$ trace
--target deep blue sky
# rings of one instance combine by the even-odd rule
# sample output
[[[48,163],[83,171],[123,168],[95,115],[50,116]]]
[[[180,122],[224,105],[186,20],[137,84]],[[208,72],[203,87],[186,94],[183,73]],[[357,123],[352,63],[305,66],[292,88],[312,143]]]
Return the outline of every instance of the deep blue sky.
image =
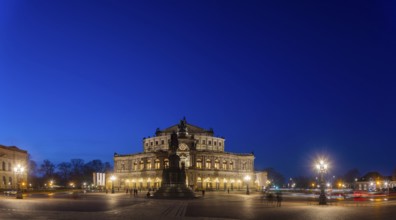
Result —
[[[216,135],[226,137],[226,152],[254,152],[256,156],[255,168],[274,167],[286,176],[309,174],[313,160],[320,154],[326,154],[332,163],[332,172],[339,175],[356,166],[362,173],[373,170],[389,175],[396,166],[396,24],[396,3],[389,1],[274,1],[107,1],[24,1],[3,0],[0,4],[0,144],[17,146],[29,151],[33,159],[39,162],[47,158],[55,163],[81,157],[86,161],[98,158],[104,161],[112,161],[113,153],[129,154],[142,151],[142,138],[153,135],[157,127],[164,128],[177,123],[184,115],[190,123],[206,128],[213,128]]]

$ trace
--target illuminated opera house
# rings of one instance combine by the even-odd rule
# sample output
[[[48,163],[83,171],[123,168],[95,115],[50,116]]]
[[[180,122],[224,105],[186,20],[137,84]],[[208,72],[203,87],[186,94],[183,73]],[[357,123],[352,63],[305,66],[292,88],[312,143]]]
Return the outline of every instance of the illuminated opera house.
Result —
[[[114,153],[114,178],[112,184],[108,178],[107,185],[111,184],[115,187],[122,189],[132,188],[139,189],[156,189],[161,186],[161,182],[163,169],[169,165],[168,154],[172,134],[177,134],[178,146],[176,153],[180,158],[180,166],[185,167],[186,183],[191,189],[198,190],[204,189],[207,190],[234,190],[250,188],[250,189],[259,190],[263,189],[267,180],[267,174],[264,172],[254,172],[254,162],[255,156],[251,153],[231,153],[225,151],[225,139],[222,137],[216,137],[212,129],[207,130],[194,125],[188,124],[185,118],[179,123],[163,130],[157,129],[154,137],[143,138],[143,152],[134,154],[122,155]]]

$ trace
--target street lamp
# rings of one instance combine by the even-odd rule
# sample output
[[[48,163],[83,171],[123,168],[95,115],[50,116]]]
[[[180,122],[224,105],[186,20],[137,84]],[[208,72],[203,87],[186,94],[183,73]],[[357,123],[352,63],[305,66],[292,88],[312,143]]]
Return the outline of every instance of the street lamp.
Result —
[[[20,175],[23,174],[24,170],[24,169],[19,163],[15,168],[14,166],[14,171],[16,175],[17,181],[17,191],[16,198],[19,199],[23,199],[22,193],[20,187]]]
[[[327,203],[327,201],[325,193],[325,186],[324,175],[327,171],[328,165],[322,160],[320,160],[318,164],[316,166],[317,169],[320,174],[320,192],[319,201],[319,205],[326,205]]]
[[[252,178],[248,175],[247,174],[244,178],[244,179],[246,183],[246,188],[247,186],[246,190],[246,194],[249,195],[249,182],[251,179]]]
[[[111,193],[114,193],[114,181],[116,178],[113,174],[110,178],[112,185],[111,189]]]

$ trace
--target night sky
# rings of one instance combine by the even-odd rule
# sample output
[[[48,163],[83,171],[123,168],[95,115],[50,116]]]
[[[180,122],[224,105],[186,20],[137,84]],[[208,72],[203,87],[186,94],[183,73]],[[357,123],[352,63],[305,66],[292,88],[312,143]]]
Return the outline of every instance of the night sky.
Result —
[[[209,129],[213,127],[216,136],[225,136],[227,152],[255,153],[255,169],[272,167],[287,176],[312,174],[312,163],[320,155],[325,155],[331,163],[331,173],[338,175],[356,167],[363,173],[376,170],[388,176],[396,166],[396,4],[392,1],[257,1],[69,1],[26,1],[2,0],[0,6],[0,144],[17,146],[28,151],[39,164],[46,158],[56,163],[80,157],[86,161],[97,159],[113,162],[113,153],[126,154],[142,152],[142,137],[153,136],[157,127],[163,129],[177,123],[185,116],[189,123]]]

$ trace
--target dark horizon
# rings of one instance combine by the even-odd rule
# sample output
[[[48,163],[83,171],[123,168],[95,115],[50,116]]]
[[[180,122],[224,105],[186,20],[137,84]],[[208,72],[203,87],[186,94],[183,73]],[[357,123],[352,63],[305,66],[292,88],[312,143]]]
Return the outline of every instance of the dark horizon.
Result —
[[[8,146],[14,145],[28,151],[38,163],[47,158],[55,163],[77,158],[87,161],[94,159],[113,162],[113,153],[128,154],[142,152],[142,138],[153,135],[157,127],[164,128],[177,123],[184,115],[190,123],[205,128],[213,128],[216,136],[224,136],[226,140],[225,150],[229,152],[254,153],[256,170],[272,166],[286,177],[314,174],[313,163],[320,156],[326,156],[331,163],[331,172],[338,176],[353,168],[358,168],[362,175],[370,171],[378,171],[384,175],[391,175],[396,166],[394,159],[396,152],[396,104],[395,99],[396,61],[396,2],[334,1],[330,3],[314,1],[279,1],[275,2],[255,1],[176,1],[172,2],[154,1],[150,2],[110,1],[73,1],[0,1],[0,104],[0,144]]]

